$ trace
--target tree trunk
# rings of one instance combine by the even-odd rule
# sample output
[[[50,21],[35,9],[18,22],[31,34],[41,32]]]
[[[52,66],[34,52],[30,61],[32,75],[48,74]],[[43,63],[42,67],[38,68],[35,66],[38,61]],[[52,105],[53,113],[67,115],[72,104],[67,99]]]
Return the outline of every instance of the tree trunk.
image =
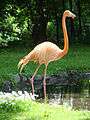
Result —
[[[62,0],[63,9],[63,13],[65,9],[65,0]]]
[[[80,0],[77,0],[77,4],[78,14],[79,25],[78,32],[78,38],[82,37],[81,36],[82,29],[81,22],[81,9],[80,4]]]
[[[70,34],[71,41],[72,41],[74,34],[74,25],[72,17],[70,20],[71,22],[71,23],[70,27],[71,25],[70,30],[71,31]],[[72,12],[72,0],[69,0],[70,11],[71,10]]]
[[[35,23],[35,25],[33,27],[32,37],[35,45],[39,43],[43,42],[47,40],[46,30],[47,26],[47,21],[41,19],[45,19],[42,17],[40,17],[41,20]]]
[[[57,41],[55,42],[59,43],[59,22],[58,17],[58,13],[57,12],[55,13],[56,17],[56,34],[57,32],[56,37]]]
[[[36,5],[37,9],[36,7],[37,16],[33,27],[32,36],[34,43],[35,44],[36,44],[46,41],[47,39],[46,31],[47,27],[47,22],[48,22],[46,13],[45,9],[46,11],[45,6],[46,8],[45,4],[45,0],[38,0],[36,1]]]

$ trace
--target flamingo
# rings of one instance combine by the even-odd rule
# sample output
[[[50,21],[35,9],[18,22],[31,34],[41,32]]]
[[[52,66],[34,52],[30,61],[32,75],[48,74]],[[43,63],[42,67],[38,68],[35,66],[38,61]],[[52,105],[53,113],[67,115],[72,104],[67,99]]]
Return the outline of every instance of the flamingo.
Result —
[[[33,82],[34,84],[34,78],[39,68],[42,64],[45,64],[44,77],[43,82],[44,92],[44,96],[46,100],[46,73],[48,65],[51,61],[54,61],[60,59],[67,54],[69,48],[69,44],[67,31],[66,26],[66,21],[65,21],[67,17],[70,17],[74,19],[76,17],[75,14],[74,14],[68,10],[67,10],[63,13],[62,22],[62,27],[64,35],[64,47],[65,48],[61,49],[55,44],[51,42],[47,41],[43,42],[38,45],[27,55],[20,60],[18,64],[18,69],[20,69],[20,73],[21,73],[23,68],[29,61],[33,61],[38,63],[38,66],[35,71],[31,79],[30,79],[32,87],[32,95],[34,95],[34,87]]]

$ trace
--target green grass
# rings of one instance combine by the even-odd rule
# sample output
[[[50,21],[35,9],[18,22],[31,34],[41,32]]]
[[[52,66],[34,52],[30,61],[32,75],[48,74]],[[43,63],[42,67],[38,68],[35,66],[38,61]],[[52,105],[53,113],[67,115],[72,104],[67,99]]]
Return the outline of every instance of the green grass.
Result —
[[[90,71],[90,47],[88,46],[84,46],[80,45],[82,46],[75,46],[70,48],[68,54],[63,58],[57,61],[52,62],[49,64],[47,74],[51,74],[56,73],[62,71],[73,70],[86,71]],[[20,49],[16,48],[11,48],[13,49],[6,48],[8,49],[1,49],[0,52],[0,75],[17,74],[18,72],[17,65],[20,59],[31,51],[30,50],[29,48],[18,48]],[[25,70],[24,68],[26,74],[33,74],[33,73],[35,70],[37,66],[36,64],[31,62],[27,66],[26,64]],[[43,64],[38,73],[38,74],[42,74],[42,72],[44,68]]]
[[[14,107],[13,105],[13,108],[19,108],[19,110],[15,109],[17,110],[13,110],[12,108],[12,111],[10,111],[10,106],[8,110],[7,111],[6,106],[4,110],[4,107],[2,111],[0,108],[0,120],[90,120],[90,111],[81,111],[75,110],[77,111],[71,110],[69,109],[59,105],[56,106],[42,103],[42,104],[40,103],[28,101],[24,100],[26,101],[17,101],[15,105],[19,106],[18,107]],[[8,104],[7,105],[8,107]]]

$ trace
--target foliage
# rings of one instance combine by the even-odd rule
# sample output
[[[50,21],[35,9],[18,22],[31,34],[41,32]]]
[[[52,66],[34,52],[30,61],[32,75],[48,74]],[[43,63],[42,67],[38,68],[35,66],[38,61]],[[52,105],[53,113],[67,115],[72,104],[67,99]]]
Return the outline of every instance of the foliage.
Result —
[[[89,11],[90,7],[90,2],[87,0],[88,1],[74,0],[52,0],[46,1],[48,0],[33,0],[21,1],[13,0],[15,1],[9,0],[1,2],[0,13],[0,46],[4,45],[8,45],[8,42],[12,41],[13,45],[14,44],[16,43],[13,41],[17,41],[18,44],[20,40],[23,45],[25,42],[30,45],[34,42],[36,44],[40,42],[44,41],[47,39],[54,42],[58,41],[58,43],[62,41],[63,36],[61,24],[61,19],[63,12],[67,9],[68,9],[74,12],[76,15],[77,16],[73,24],[70,19],[67,23],[68,33],[69,33],[70,39],[72,42],[89,43],[89,39],[90,23],[89,21],[90,17]],[[49,26],[49,29],[47,29],[47,26],[49,22],[53,22],[54,20],[54,27],[53,25]],[[52,28],[51,30],[51,26],[53,26]],[[82,38],[82,42],[81,40]]]
[[[55,21],[50,21],[52,22],[48,22],[47,27],[47,36],[49,41],[52,40],[53,41],[54,40],[55,42],[56,36],[56,32]]]
[[[3,18],[0,19],[1,32],[0,35],[0,44],[3,45],[7,45],[9,41],[17,41],[22,39],[22,37],[27,36],[25,35],[31,34],[32,28],[31,22],[28,16],[26,16],[26,12],[27,12],[25,8],[23,9],[22,9],[17,6],[9,4],[6,4],[5,9],[3,11],[4,15],[3,13]],[[29,33],[28,30],[28,23],[29,21],[29,27],[30,25]]]
[[[82,2],[81,4],[81,8],[82,12],[81,11],[82,23],[82,43],[89,43],[88,39],[89,41],[90,38],[90,34],[89,36],[90,30],[90,6],[89,8],[90,4],[90,3],[86,2]],[[87,9],[86,10],[86,8],[87,8]]]
[[[8,81],[10,84],[10,86],[12,90],[16,90],[17,81],[14,80],[13,75],[7,74],[9,75],[6,74],[4,74],[0,76],[0,91],[3,91],[4,86],[5,88],[5,83]]]
[[[3,112],[18,112],[22,111],[22,108],[19,103],[14,100],[10,100],[6,99],[4,100],[0,100],[0,111]]]
[[[62,106],[57,105],[57,106],[45,104],[44,103],[40,104],[42,103],[33,102],[27,100],[23,101],[14,101],[14,103],[13,107],[9,107],[10,110],[11,108],[12,112],[10,111],[6,111],[6,109],[7,108],[3,108],[3,110],[5,109],[5,111],[4,112],[0,112],[0,119],[2,120],[6,119],[4,120],[17,120],[15,119],[20,120],[60,120],[58,119],[62,118],[62,120],[73,120],[71,119],[76,120],[87,120],[85,119],[89,120],[90,118],[90,112],[88,111],[79,111],[71,110]],[[22,109],[20,110],[16,109],[18,108],[19,105],[19,109]],[[12,105],[9,102],[10,106]],[[8,104],[7,106],[9,106]],[[17,107],[15,107],[16,105]]]

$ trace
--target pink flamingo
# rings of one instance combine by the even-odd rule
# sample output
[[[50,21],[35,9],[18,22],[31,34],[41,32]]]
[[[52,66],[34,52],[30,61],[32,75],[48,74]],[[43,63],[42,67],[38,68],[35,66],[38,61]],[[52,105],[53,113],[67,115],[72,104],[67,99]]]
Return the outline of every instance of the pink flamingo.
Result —
[[[63,14],[62,21],[62,25],[64,36],[64,47],[65,48],[61,49],[56,45],[54,43],[50,42],[47,41],[40,44],[35,47],[29,54],[22,58],[18,64],[18,68],[20,68],[20,74],[23,68],[29,61],[33,61],[38,63],[39,64],[33,75],[31,79],[32,89],[32,95],[34,95],[34,88],[33,81],[34,83],[34,78],[39,68],[42,64],[45,64],[44,77],[43,83],[44,87],[44,96],[46,100],[46,73],[48,65],[51,61],[54,61],[60,59],[67,54],[69,46],[68,37],[66,26],[66,21],[65,21],[67,17],[70,17],[74,19],[75,18],[75,14],[74,14],[68,10],[66,10]]]

